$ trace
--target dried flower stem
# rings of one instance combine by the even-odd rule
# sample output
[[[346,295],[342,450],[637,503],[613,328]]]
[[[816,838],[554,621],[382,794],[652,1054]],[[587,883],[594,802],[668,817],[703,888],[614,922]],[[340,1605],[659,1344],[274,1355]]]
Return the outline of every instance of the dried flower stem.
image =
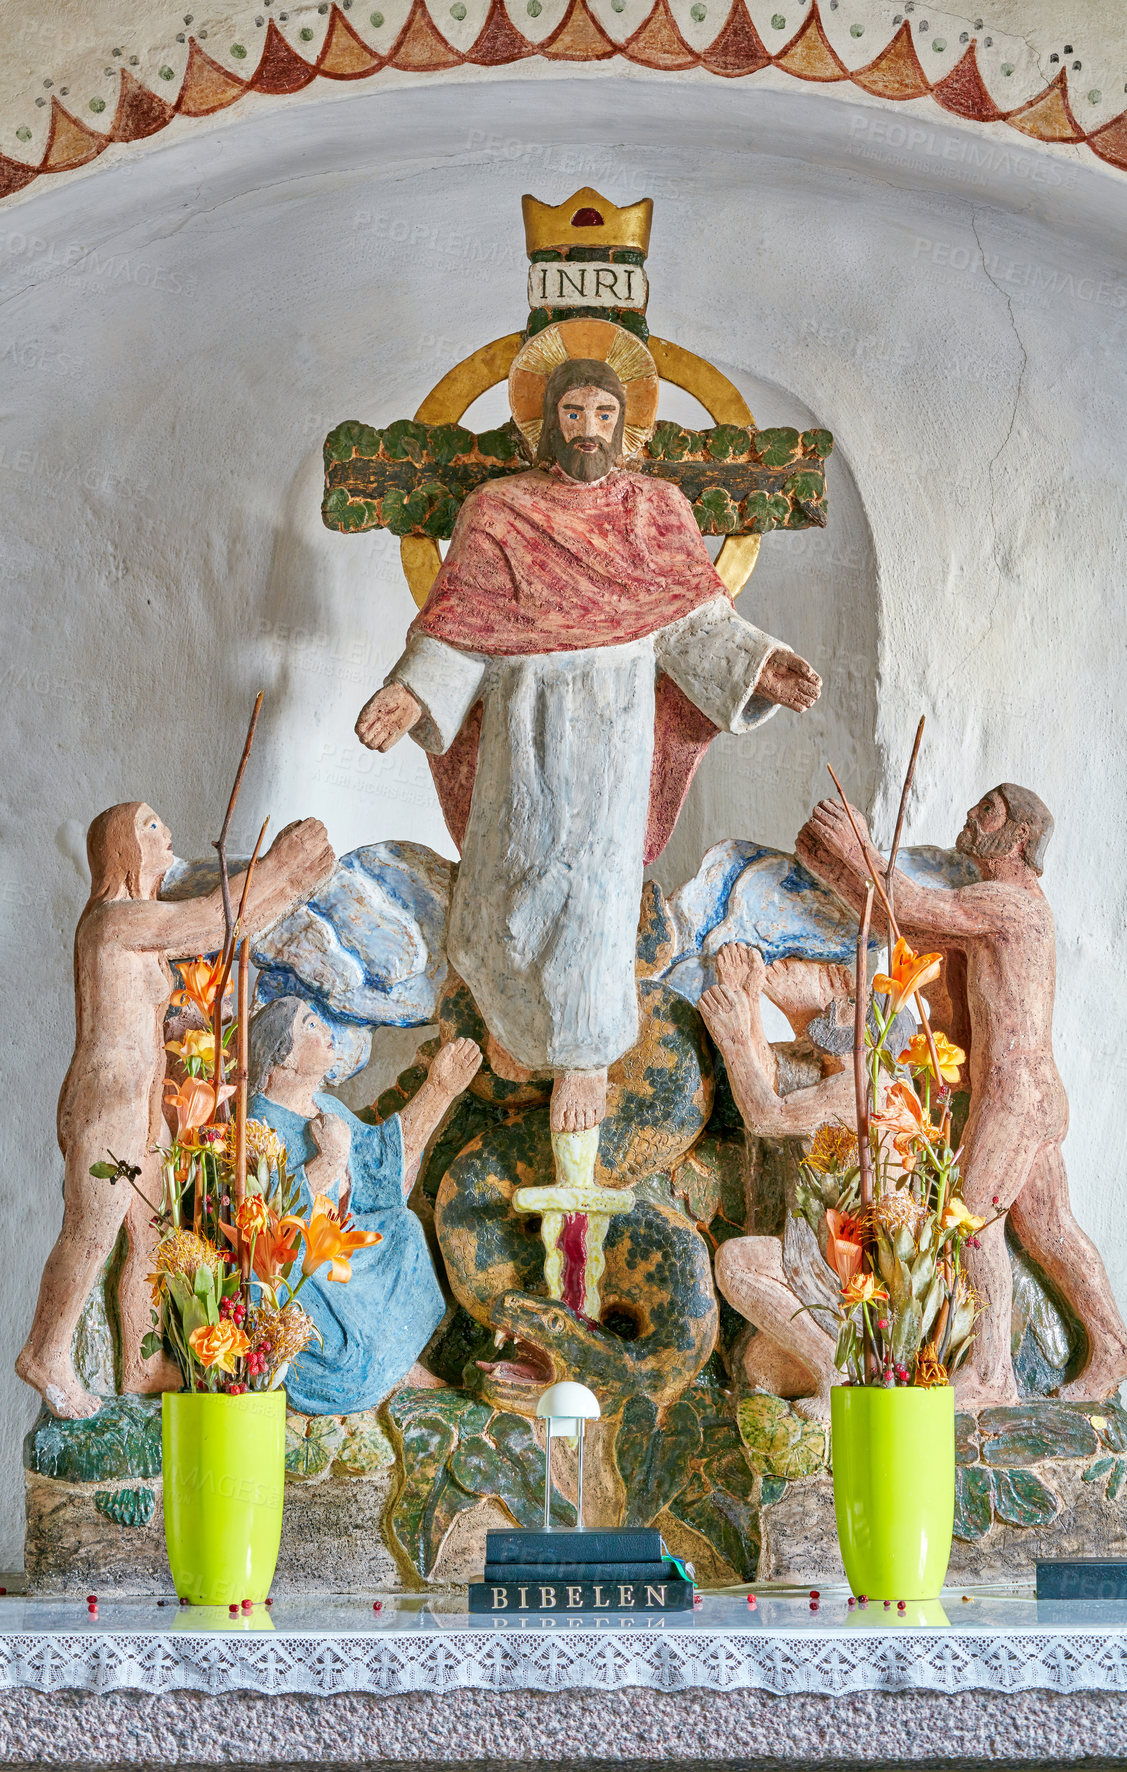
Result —
[[[893,877],[906,815],[908,800],[924,731],[926,716],[921,714],[903,786],[889,859],[886,870],[886,882],[890,904],[894,904],[894,884]]]
[[[249,940],[244,935],[239,942],[238,957],[237,1016],[237,1045],[235,1115],[236,1142],[235,1152],[234,1201],[236,1218],[246,1192],[247,1153],[248,1024],[249,988]],[[252,1251],[243,1243],[240,1259],[244,1283],[249,1280]]]
[[[853,1059],[861,1207],[870,1210],[873,1200],[872,1156],[870,1134],[868,1079],[865,1058],[866,1013],[868,996],[867,981],[868,942],[875,885],[870,880],[866,885],[866,898],[858,933],[855,984],[855,1011]],[[867,1314],[863,1313],[864,1358],[867,1375],[874,1376],[877,1364]]]

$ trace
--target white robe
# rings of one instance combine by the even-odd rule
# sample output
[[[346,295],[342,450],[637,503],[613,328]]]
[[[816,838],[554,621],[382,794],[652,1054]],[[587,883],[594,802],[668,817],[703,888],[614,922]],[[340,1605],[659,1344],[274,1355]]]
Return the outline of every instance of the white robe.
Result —
[[[776,708],[754,693],[764,663],[781,644],[741,619],[720,594],[680,620],[627,644],[520,656],[490,656],[465,652],[427,635],[415,634],[386,681],[405,684],[424,709],[410,735],[429,753],[446,752],[474,703],[483,701],[483,717],[471,807],[450,911],[448,958],[469,987],[489,1030],[514,1059],[535,1071],[601,1070],[629,1050],[638,1036],[635,957],[654,740],[655,681],[660,668],[716,726],[740,734],[762,723]]]

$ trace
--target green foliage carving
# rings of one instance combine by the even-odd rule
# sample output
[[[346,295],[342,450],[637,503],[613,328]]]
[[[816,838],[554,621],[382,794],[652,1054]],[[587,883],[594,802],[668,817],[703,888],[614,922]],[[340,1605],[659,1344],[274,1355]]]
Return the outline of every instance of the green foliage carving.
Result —
[[[754,1501],[755,1477],[746,1458],[736,1422],[724,1412],[724,1395],[705,1382],[697,1381],[660,1416],[647,1398],[633,1398],[625,1408],[614,1452],[627,1495],[626,1525],[650,1525],[664,1509],[700,1534],[741,1579],[754,1579],[760,1547],[758,1509]]]
[[[431,1575],[446,1535],[457,1516],[488,1497],[500,1502],[518,1526],[531,1527],[542,1523],[544,1456],[525,1417],[499,1411],[457,1392],[408,1388],[397,1393],[387,1408],[404,1473],[389,1516],[391,1531],[421,1577]],[[552,1522],[560,1526],[574,1524],[574,1507],[553,1490]]]
[[[304,1416],[290,1413],[286,1419],[285,1442],[285,1469],[288,1477],[302,1479],[318,1476],[328,1468],[344,1437],[344,1432],[339,1418],[330,1416]]]
[[[153,1478],[161,1473],[161,1397],[127,1395],[107,1399],[95,1416],[80,1420],[58,1420],[45,1409],[24,1441],[24,1467],[38,1474],[71,1482],[111,1481],[132,1478]]]
[[[152,1518],[155,1508],[155,1492],[145,1486],[121,1489],[96,1491],[93,1504],[100,1515],[119,1526],[129,1528],[141,1528],[148,1525]]]
[[[764,1475],[791,1479],[810,1475],[826,1467],[828,1455],[828,1436],[824,1423],[801,1417],[784,1399],[755,1392],[741,1401],[737,1409],[738,1426],[752,1469]]]
[[[991,1472],[979,1466],[964,1467],[960,1465],[956,1471],[956,1490],[954,1535],[960,1539],[973,1541],[985,1535],[990,1530],[993,1514],[993,1498]]]
[[[489,480],[528,466],[517,427],[511,422],[478,435],[457,424],[433,425],[403,418],[380,430],[351,419],[339,425],[326,437],[323,519],[327,526],[344,534],[383,526],[396,535],[447,539],[466,496]],[[690,500],[701,532],[712,535],[763,533],[770,529],[821,526],[826,522],[824,459],[833,446],[829,433],[719,425],[701,432],[663,420],[632,468],[675,481]]]

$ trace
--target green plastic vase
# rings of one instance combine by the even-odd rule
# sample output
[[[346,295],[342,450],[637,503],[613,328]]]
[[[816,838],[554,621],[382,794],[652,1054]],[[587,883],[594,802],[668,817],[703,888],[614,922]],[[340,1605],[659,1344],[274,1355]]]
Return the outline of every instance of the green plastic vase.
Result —
[[[831,1390],[831,1448],[835,1510],[841,1555],[852,1592],[878,1600],[917,1601],[936,1599],[941,1592],[949,1561],[953,1529],[955,1482],[954,1401],[951,1386],[890,1388],[841,1385]]]
[[[163,1497],[167,1552],[177,1594],[194,1605],[215,1606],[264,1601],[272,1583],[279,1550],[283,1509],[286,1397],[282,1390],[233,1396],[203,1393],[165,1393],[162,1402]]]

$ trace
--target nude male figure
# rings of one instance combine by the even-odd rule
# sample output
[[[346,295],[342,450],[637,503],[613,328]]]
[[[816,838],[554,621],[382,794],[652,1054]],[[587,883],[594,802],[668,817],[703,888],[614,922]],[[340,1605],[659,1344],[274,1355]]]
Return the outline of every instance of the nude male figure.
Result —
[[[1068,1124],[1068,1103],[1052,1054],[1052,1016],[1055,985],[1055,939],[1051,911],[1038,883],[1053,824],[1051,816],[1036,794],[1007,782],[990,791],[970,810],[956,847],[976,862],[982,881],[958,889],[922,888],[897,871],[892,878],[896,914],[903,934],[913,946],[951,948],[966,959],[971,1107],[961,1164],[966,1204],[977,1215],[1009,1214],[1024,1247],[1066,1298],[1084,1327],[1088,1345],[1084,1368],[1059,1394],[1082,1400],[1106,1397],[1127,1377],[1127,1333],[1099,1253],[1073,1217],[1060,1147]],[[960,1408],[971,1409],[1019,1401],[1010,1352],[1012,1279],[1001,1217],[980,1235],[980,1247],[967,1250],[969,1277],[983,1305],[972,1353],[955,1380]],[[862,855],[841,805],[827,801],[818,805],[796,841],[800,860],[858,910],[863,902],[865,879],[883,877],[884,864],[870,843],[862,815],[853,813],[866,844]]]
[[[723,1058],[734,1098],[749,1135],[767,1138],[805,1138],[830,1121],[856,1125],[852,1072],[836,1054],[822,1053],[820,1081],[780,1094],[780,1054],[766,1039],[759,1005],[763,993],[783,1011],[800,1040],[836,1004],[838,1024],[846,1030],[851,1014],[852,975],[847,967],[796,960],[780,960],[768,968],[756,949],[735,943],[720,949],[716,957],[717,983],[702,995],[698,1008]],[[714,1275],[724,1296],[757,1330],[744,1355],[745,1376],[753,1388],[793,1399],[796,1410],[815,1419],[829,1416],[831,1386],[835,1379],[835,1337],[825,1326],[829,1314],[802,1308],[818,1301],[831,1307],[838,1285],[827,1266],[822,1291],[804,1282],[810,1269],[813,1233],[793,1218],[788,1204],[788,1233],[728,1238],[717,1251]],[[826,1265],[819,1258],[813,1272]]]
[[[160,1162],[152,1147],[167,1142],[163,1105],[166,1060],[163,1023],[174,985],[169,961],[219,949],[224,930],[221,894],[165,903],[156,897],[173,855],[168,829],[145,803],[126,803],[106,810],[93,821],[87,839],[92,888],[75,934],[76,1043],[58,1105],[58,1138],[65,1162],[63,1226],[44,1268],[33,1326],[15,1365],[18,1374],[41,1394],[54,1415],[75,1419],[96,1414],[101,1400],[84,1390],[72,1366],[71,1345],[80,1313],[124,1222],[129,1244],[120,1287],[124,1391],[144,1393],[179,1387],[179,1375],[162,1354],[142,1361],[139,1345],[150,1323],[150,1291],[146,1275],[155,1241],[149,1208],[131,1187],[90,1177],[90,1165],[106,1159],[107,1151],[140,1168],[137,1186],[154,1205],[160,1198]],[[243,921],[243,934],[257,934],[306,901],[331,872],[335,859],[321,821],[309,819],[283,829],[256,868]]]

